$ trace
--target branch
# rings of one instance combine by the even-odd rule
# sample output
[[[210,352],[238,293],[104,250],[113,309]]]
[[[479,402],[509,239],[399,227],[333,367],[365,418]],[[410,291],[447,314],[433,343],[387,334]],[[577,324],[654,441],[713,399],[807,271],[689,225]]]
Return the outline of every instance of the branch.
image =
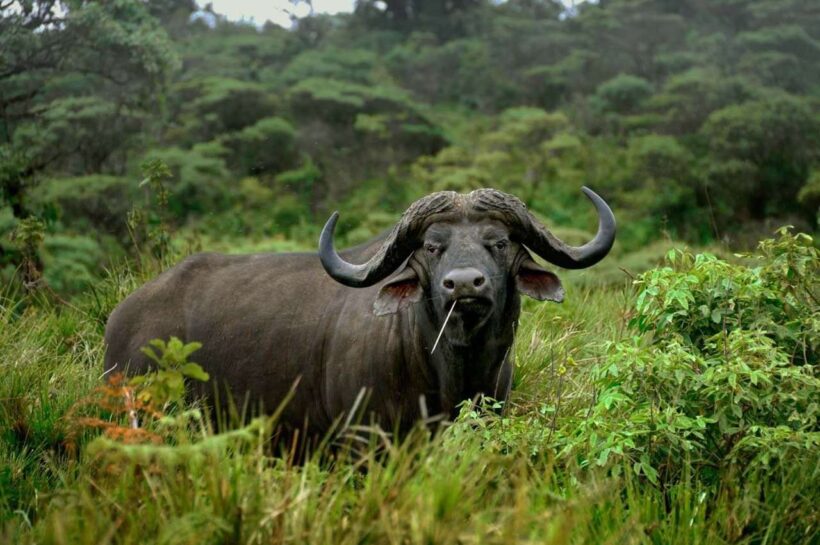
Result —
[[[41,88],[35,88],[33,90],[10,97],[11,98],[0,97],[0,109],[4,109],[8,106],[17,102],[29,100],[33,98],[40,92]]]

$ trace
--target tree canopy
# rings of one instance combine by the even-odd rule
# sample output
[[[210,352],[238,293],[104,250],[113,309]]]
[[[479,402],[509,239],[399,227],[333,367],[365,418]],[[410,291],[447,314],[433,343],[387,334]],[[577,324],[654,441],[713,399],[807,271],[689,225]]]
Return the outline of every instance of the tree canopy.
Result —
[[[666,233],[700,243],[719,237],[742,245],[776,221],[816,230],[820,121],[820,15],[809,0],[612,0],[581,3],[570,9],[555,0],[359,1],[353,14],[314,15],[297,21],[292,29],[234,23],[188,0],[28,1],[0,1],[0,217],[13,218],[0,224],[5,233],[29,215],[44,218],[51,233],[69,233],[89,220],[122,243],[123,230],[98,221],[99,213],[69,203],[67,195],[132,187],[121,195],[136,195],[144,161],[161,158],[171,168],[171,220],[225,233],[312,237],[330,207],[346,206],[341,235],[380,227],[414,197],[439,188],[466,189],[486,184],[516,193],[542,216],[584,229],[589,218],[577,190],[584,183],[604,193],[618,211],[624,247],[639,247]],[[0,246],[13,254],[14,246],[5,236]]]

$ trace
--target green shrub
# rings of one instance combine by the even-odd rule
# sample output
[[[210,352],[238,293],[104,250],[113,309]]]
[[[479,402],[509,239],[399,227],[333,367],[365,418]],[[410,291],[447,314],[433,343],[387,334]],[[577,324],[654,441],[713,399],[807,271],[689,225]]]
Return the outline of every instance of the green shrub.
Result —
[[[223,157],[228,153],[224,147],[216,143],[197,144],[190,150],[174,147],[151,150],[145,154],[144,161],[160,161],[170,167],[171,177],[168,183],[170,193],[168,197],[168,209],[174,217],[182,219],[193,213],[209,213],[215,210],[224,209],[229,201],[229,195],[227,181],[231,178]]]
[[[326,78],[364,84],[372,84],[372,75],[376,64],[377,58],[374,52],[360,49],[348,49],[341,51],[335,47],[321,50],[308,50],[296,56],[288,65],[277,78],[288,85],[309,78]]]
[[[803,186],[798,194],[798,202],[806,208],[810,213],[814,214],[815,226],[820,226],[820,170],[817,169],[812,171],[806,184]]]
[[[104,263],[102,248],[97,240],[83,236],[54,235],[46,237],[43,246],[42,257],[44,265],[44,276],[49,286],[56,291],[63,294],[77,294],[82,292],[97,280],[97,276]]]
[[[639,282],[642,290],[637,299],[634,325],[640,333],[651,333],[660,341],[667,334],[682,335],[689,344],[700,350],[709,339],[722,332],[744,329],[764,332],[798,364],[815,364],[820,340],[817,321],[820,309],[816,298],[820,273],[820,253],[813,245],[813,240],[806,234],[791,235],[786,229],[781,229],[779,238],[760,242],[760,254],[751,258],[760,263],[758,267],[731,264],[707,254],[695,256],[684,252],[673,252],[668,255],[669,265],[644,275]]]
[[[230,134],[222,138],[222,142],[233,152],[228,160],[229,166],[245,175],[257,175],[265,173],[276,173],[287,169],[294,165],[298,158],[295,148],[295,131],[292,125],[283,119],[276,117],[270,117],[261,120],[250,126],[236,133]]]
[[[710,152],[709,169],[718,170],[726,163],[743,164],[743,177],[711,178],[710,189],[714,198],[732,211],[731,218],[737,222],[750,218],[759,220],[767,216],[788,214],[794,211],[797,195],[808,179],[811,168],[820,156],[820,123],[811,101],[782,93],[772,93],[755,100],[729,106],[711,114],[701,129],[701,133],[708,143]]]
[[[309,202],[314,194],[317,184],[322,180],[322,172],[314,162],[308,157],[306,157],[303,165],[298,168],[281,173],[275,177],[275,185],[280,189],[298,196],[305,202]]]
[[[124,239],[127,234],[125,217],[137,193],[137,181],[122,177],[103,175],[90,175],[81,177],[65,178],[52,178],[39,185],[32,193],[31,198],[32,205],[43,211],[45,216],[52,215],[67,227],[78,230],[91,228]]]
[[[252,82],[241,81],[236,79],[210,76],[179,83],[174,97],[180,102],[175,107],[179,112],[179,119],[183,125],[171,129],[171,136],[189,143],[213,140],[222,134],[240,130],[274,114],[276,106],[273,96],[261,86]]]
[[[621,74],[599,85],[595,93],[594,98],[601,111],[622,114],[634,113],[653,92],[652,86],[648,81],[636,76],[625,74]]]
[[[276,230],[281,234],[285,234],[292,228],[304,222],[311,216],[310,211],[306,203],[302,200],[293,195],[282,195],[276,199],[276,201],[270,212],[270,217],[273,219]]]
[[[762,241],[756,267],[728,263],[712,256],[673,251],[667,256],[667,265],[641,275],[636,283],[640,288],[630,326],[633,334],[624,340],[609,344],[607,358],[593,368],[594,403],[565,430],[568,434],[559,441],[565,452],[581,458],[585,464],[606,465],[614,460],[627,461],[636,472],[654,482],[674,483],[689,466],[698,478],[715,481],[742,472],[769,471],[799,460],[817,460],[820,380],[815,373],[820,335],[820,305],[817,300],[820,275],[820,255],[807,235],[791,235],[784,229],[777,240]]]
[[[138,387],[137,397],[143,401],[152,403],[156,407],[167,409],[170,404],[180,404],[184,401],[185,393],[185,378],[203,381],[208,381],[210,377],[198,363],[188,361],[188,357],[202,346],[200,342],[183,343],[179,338],[172,336],[167,343],[161,339],[153,339],[141,351],[154,362],[156,368],[147,373],[133,377],[128,381],[129,385]]]

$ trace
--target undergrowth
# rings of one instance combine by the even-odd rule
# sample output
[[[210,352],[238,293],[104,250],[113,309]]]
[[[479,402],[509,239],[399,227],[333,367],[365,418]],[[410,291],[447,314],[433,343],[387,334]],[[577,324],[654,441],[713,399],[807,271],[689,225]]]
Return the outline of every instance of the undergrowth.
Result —
[[[758,254],[731,262],[678,250],[669,254],[665,264],[638,277],[634,287],[595,289],[568,282],[567,302],[561,306],[526,302],[515,346],[516,372],[513,397],[500,415],[494,400],[464,404],[458,421],[434,433],[421,427],[401,441],[374,429],[365,440],[338,438],[334,449],[320,451],[298,466],[286,456],[272,456],[270,439],[277,416],[260,417],[234,429],[215,431],[197,406],[181,399],[185,381],[206,379],[192,363],[196,347],[169,339],[152,346],[160,369],[134,381],[102,379],[102,325],[111,307],[150,274],[120,271],[69,305],[8,292],[0,302],[0,543],[586,543],[812,543],[818,539],[818,363],[820,258],[811,238],[782,231],[777,238],[762,243]]]

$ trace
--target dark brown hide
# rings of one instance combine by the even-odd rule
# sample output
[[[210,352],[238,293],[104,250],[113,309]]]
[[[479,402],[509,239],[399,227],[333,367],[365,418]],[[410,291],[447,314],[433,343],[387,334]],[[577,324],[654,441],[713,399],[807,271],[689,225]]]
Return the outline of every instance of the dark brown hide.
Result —
[[[282,423],[291,428],[303,428],[307,422],[311,433],[325,434],[335,420],[349,411],[362,391],[368,392],[366,413],[387,429],[407,429],[424,414],[453,415],[459,402],[482,393],[506,401],[512,380],[510,352],[520,311],[520,292],[540,300],[560,301],[564,294],[557,276],[535,264],[524,244],[543,257],[574,267],[587,266],[602,258],[614,240],[614,219],[605,203],[589,191],[601,217],[595,240],[580,249],[566,246],[535,221],[517,199],[494,190],[482,190],[463,196],[447,192],[432,195],[413,203],[390,234],[338,255],[332,249],[333,218],[323,234],[323,251],[329,251],[330,265],[352,273],[354,279],[343,285],[334,272],[331,276],[317,254],[264,254],[241,256],[202,254],[192,256],[131,294],[111,313],[106,330],[105,370],[119,369],[134,373],[146,372],[151,363],[139,350],[152,339],[175,337],[204,344],[191,358],[202,366],[213,378],[199,393],[210,394],[215,384],[229,389],[237,400],[248,396],[268,410],[274,410],[298,381],[293,398],[283,412]],[[456,304],[436,352],[430,352],[447,313]]]

